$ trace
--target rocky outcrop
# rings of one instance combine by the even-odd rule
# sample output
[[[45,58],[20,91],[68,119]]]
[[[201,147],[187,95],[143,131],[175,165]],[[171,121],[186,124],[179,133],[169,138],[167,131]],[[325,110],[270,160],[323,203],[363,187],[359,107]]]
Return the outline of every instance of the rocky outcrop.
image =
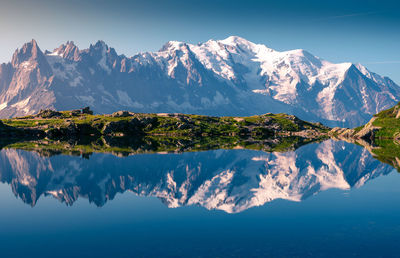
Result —
[[[354,129],[344,128],[336,127],[332,129],[331,128],[330,134],[334,136],[338,136],[346,138],[349,138],[353,136],[355,132]]]
[[[38,118],[50,118],[61,117],[62,113],[54,110],[48,109],[44,109],[46,110],[40,110],[38,114],[35,116]]]
[[[364,125],[362,129],[354,134],[355,139],[356,138],[368,140],[373,140],[375,136],[375,132],[381,128],[373,125],[373,123],[376,119],[376,117],[374,117],[365,125]]]
[[[376,131],[377,131],[381,128],[373,125],[374,121],[378,118],[374,117],[371,120],[360,129],[359,130],[353,129],[336,127],[330,130],[329,134],[337,138],[346,139],[351,139],[351,138],[370,142],[374,140]]]
[[[133,112],[125,111],[118,111],[111,114],[112,117],[129,117],[134,115],[134,113]]]

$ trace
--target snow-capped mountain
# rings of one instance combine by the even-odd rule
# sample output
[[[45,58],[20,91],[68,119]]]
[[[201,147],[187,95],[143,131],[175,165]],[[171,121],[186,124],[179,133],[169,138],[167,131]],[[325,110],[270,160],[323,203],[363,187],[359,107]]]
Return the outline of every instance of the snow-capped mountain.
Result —
[[[52,196],[71,206],[78,198],[87,198],[96,205],[101,206],[114,198],[116,194],[129,191],[141,196],[152,196],[157,197],[170,208],[191,205],[197,205],[210,209],[216,209],[231,213],[235,213],[279,199],[294,201],[301,201],[322,191],[333,188],[345,190],[360,187],[370,180],[393,171],[393,167],[375,160],[366,149],[353,144],[329,140],[319,144],[310,144],[293,151],[282,153],[276,152],[270,153],[248,150],[220,150],[200,152],[189,152],[181,154],[147,154],[133,155],[122,159],[110,154],[94,154],[88,159],[72,156],[60,156],[44,157],[37,153],[11,149],[0,150],[0,181],[10,184],[15,195],[30,205],[35,205],[41,196]]]
[[[53,108],[61,110],[91,106],[94,111],[100,113],[107,113],[123,109],[138,112],[169,112],[194,113],[212,115],[246,115],[283,112],[294,114],[305,120],[319,121],[329,125],[355,126],[364,123],[374,114],[395,104],[400,100],[400,87],[388,78],[380,76],[367,70],[363,65],[350,63],[334,64],[319,58],[303,50],[295,50],[279,52],[260,44],[256,44],[239,37],[233,36],[223,40],[212,40],[196,45],[173,41],[168,42],[157,52],[140,53],[132,57],[117,54],[115,50],[101,41],[81,51],[73,42],[67,42],[53,51],[42,52],[34,39],[13,54],[12,62],[0,65],[0,117],[6,117],[30,114],[45,108]]]

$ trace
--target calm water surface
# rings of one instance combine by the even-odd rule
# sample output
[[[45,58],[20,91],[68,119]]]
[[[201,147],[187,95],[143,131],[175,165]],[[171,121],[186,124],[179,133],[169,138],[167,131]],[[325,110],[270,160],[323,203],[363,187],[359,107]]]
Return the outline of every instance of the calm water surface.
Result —
[[[278,153],[247,150],[221,150],[175,154],[144,154],[120,157],[109,154],[94,154],[87,158],[62,155],[47,157],[31,152],[13,149],[0,150],[0,257],[180,257],[305,257],[309,256],[328,257],[348,256],[353,257],[399,257],[400,221],[400,174],[390,166],[374,159],[366,149],[356,145],[329,140],[322,143],[306,145],[294,151]]]

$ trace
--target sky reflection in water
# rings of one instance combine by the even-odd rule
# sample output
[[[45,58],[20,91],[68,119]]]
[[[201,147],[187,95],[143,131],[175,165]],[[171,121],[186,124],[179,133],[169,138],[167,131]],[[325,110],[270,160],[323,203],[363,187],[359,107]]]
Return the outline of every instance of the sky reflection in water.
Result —
[[[3,256],[70,257],[77,254],[93,257],[184,256],[308,256],[312,255],[325,256],[351,255],[362,256],[395,256],[397,251],[396,239],[400,237],[399,174],[391,166],[379,162],[360,146],[329,140],[322,143],[306,145],[294,151],[279,153],[245,150],[218,150],[177,154],[141,154],[122,158],[107,154],[94,154],[88,159],[63,155],[44,157],[36,153],[12,149],[1,149],[0,179],[3,183],[0,187],[0,228],[0,248]]]

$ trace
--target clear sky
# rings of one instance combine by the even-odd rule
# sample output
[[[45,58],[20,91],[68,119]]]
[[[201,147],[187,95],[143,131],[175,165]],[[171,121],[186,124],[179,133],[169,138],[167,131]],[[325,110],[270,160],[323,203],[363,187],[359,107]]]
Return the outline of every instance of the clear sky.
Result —
[[[86,48],[100,39],[105,41],[110,46],[115,48],[118,53],[130,56],[138,52],[159,50],[166,41],[175,40],[196,43],[214,39],[222,39],[232,35],[237,35],[257,43],[262,43],[275,50],[285,50],[303,48],[316,55],[332,62],[360,62],[376,73],[388,76],[400,85],[400,5],[399,1],[341,0],[332,1],[324,0],[280,0],[273,1],[245,0],[129,0],[0,0],[0,62],[8,62],[16,48],[33,38],[37,40],[42,50],[51,50],[71,39],[81,48]]]

